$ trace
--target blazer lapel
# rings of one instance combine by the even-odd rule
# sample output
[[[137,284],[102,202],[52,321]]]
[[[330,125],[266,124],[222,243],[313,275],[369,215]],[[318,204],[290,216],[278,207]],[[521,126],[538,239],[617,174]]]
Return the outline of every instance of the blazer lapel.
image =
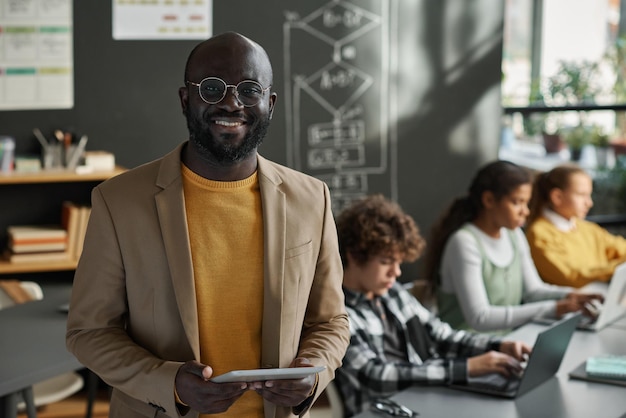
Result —
[[[280,353],[281,340],[283,292],[286,215],[286,207],[285,196],[279,187],[282,182],[281,178],[264,158],[258,155],[258,168],[264,227],[264,304],[262,326],[262,344],[261,363],[262,367],[275,367],[286,366],[281,362]],[[264,412],[266,417],[274,417],[276,413],[276,405],[265,400],[264,405]]]
[[[264,245],[265,249],[264,268],[264,304],[262,328],[262,367],[277,367],[281,366],[280,350],[282,323],[283,285],[284,275],[285,234],[286,222],[286,207],[285,196],[279,187],[282,181],[271,165],[264,158],[258,156],[258,165],[264,224]]]
[[[176,299],[186,336],[197,360],[200,360],[200,349],[198,327],[198,321],[192,260],[186,219],[180,157],[182,145],[163,158],[156,184],[163,190],[155,196],[155,200],[167,258]]]

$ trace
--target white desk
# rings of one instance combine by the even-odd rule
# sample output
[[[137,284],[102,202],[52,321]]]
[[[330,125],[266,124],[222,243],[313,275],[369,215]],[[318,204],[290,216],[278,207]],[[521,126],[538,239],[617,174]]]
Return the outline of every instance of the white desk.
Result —
[[[395,395],[392,399],[418,412],[421,418],[479,417],[484,418],[536,418],[540,417],[559,418],[616,418],[624,416],[626,412],[626,393],[624,387],[569,379],[568,373],[590,356],[603,353],[610,353],[626,355],[626,329],[608,327],[597,333],[576,330],[557,375],[539,387],[513,400],[497,398],[443,387],[414,386]],[[515,339],[533,343],[538,332],[546,327],[535,324],[529,324],[511,333]],[[381,415],[371,411],[366,411],[356,416],[360,418],[380,418]]]
[[[609,323],[609,327],[617,328],[626,330],[626,316],[623,317],[610,324]]]

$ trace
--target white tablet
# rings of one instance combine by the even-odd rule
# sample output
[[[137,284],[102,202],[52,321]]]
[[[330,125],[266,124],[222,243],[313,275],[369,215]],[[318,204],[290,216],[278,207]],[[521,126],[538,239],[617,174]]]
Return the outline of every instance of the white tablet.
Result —
[[[283,368],[254,369],[252,370],[234,370],[210,379],[213,383],[236,382],[249,382],[270,380],[293,379],[299,379],[325,370],[325,366],[320,366],[318,367],[305,367]]]

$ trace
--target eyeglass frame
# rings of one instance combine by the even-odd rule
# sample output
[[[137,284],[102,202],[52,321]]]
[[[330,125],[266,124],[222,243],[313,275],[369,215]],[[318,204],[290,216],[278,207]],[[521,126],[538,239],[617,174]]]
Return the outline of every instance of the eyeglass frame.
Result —
[[[250,82],[254,83],[260,86],[261,88],[262,95],[265,95],[265,92],[269,90],[272,86],[271,84],[264,88],[261,83],[254,80],[245,79],[241,81],[235,85],[233,84],[227,84],[226,81],[218,77],[210,76],[203,79],[198,83],[187,80],[186,79],[186,83],[198,87],[198,95],[205,103],[213,105],[218,104],[226,98],[228,90],[232,87],[234,92],[235,97],[239,103],[245,107],[253,107],[257,105],[261,102],[262,96],[256,104],[248,105],[244,104],[239,97],[238,87],[241,83]],[[203,82],[209,79],[220,80],[225,86],[224,92],[222,97],[218,101],[210,102],[205,99],[201,93],[200,88]]]
[[[414,411],[409,408],[390,399],[386,398],[380,398],[375,400],[370,404],[370,409],[380,413],[397,417],[405,417],[410,418],[419,416],[419,412]]]

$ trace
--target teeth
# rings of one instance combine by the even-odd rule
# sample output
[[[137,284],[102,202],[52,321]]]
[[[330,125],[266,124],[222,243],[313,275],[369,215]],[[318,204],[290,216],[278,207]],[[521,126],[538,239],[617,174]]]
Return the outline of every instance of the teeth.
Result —
[[[219,120],[216,120],[215,123],[216,124],[228,127],[235,127],[241,125],[241,122],[231,122]]]

